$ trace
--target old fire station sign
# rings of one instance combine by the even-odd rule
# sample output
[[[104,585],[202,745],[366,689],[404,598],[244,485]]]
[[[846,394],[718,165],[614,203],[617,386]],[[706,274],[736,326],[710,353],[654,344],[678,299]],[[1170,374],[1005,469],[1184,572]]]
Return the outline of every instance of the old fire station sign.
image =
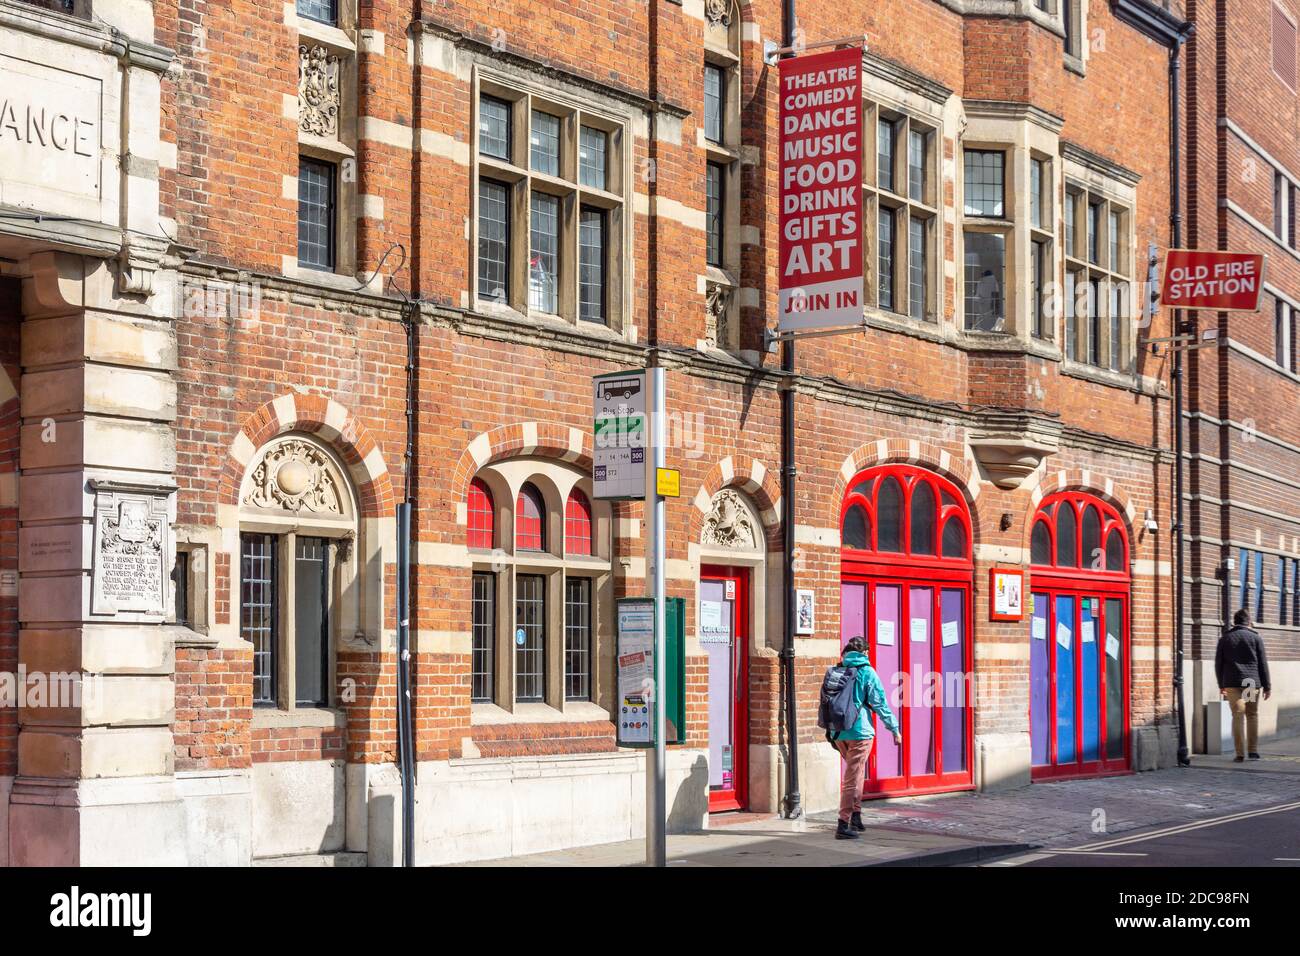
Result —
[[[1161,303],[1169,308],[1200,309],[1219,311],[1258,311],[1264,280],[1264,256],[1260,254],[1223,251],[1171,250],[1167,253],[1165,273],[1161,291]]]

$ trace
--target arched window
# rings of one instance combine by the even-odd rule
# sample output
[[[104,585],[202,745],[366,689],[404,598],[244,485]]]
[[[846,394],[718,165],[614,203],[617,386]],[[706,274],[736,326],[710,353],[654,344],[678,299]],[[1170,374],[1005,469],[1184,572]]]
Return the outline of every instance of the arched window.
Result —
[[[915,466],[891,465],[877,468],[858,476],[845,498],[842,515],[842,546],[850,551],[875,552],[927,560],[960,560],[969,564],[971,527],[969,514],[956,489],[943,477]]]
[[[545,508],[541,494],[533,484],[525,484],[520,489],[516,503],[515,526],[515,550],[544,551],[544,522]]]
[[[582,491],[576,488],[570,492],[565,511],[565,555],[590,555],[592,551],[592,522],[590,502]]]
[[[495,520],[493,496],[487,486],[481,479],[475,478],[471,483],[467,500],[467,522],[468,526],[467,539],[468,547],[490,549],[495,546]]]
[[[1031,562],[1033,566],[1127,575],[1128,561],[1127,534],[1122,516],[1116,509],[1101,499],[1085,493],[1068,491],[1054,494],[1045,499],[1038,509],[1031,532]]]

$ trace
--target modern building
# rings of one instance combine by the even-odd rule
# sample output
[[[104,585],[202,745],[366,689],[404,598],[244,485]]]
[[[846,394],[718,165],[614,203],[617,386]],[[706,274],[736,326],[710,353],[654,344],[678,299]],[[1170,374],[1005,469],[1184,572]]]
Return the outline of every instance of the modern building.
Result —
[[[880,741],[864,787],[882,797],[1149,769],[1174,762],[1170,367],[1144,340],[1170,334],[1168,314],[1149,308],[1143,283],[1171,237],[1169,60],[1181,20],[1144,0],[911,0],[797,4],[797,43],[865,35],[862,212],[866,254],[862,329],[798,342],[793,374],[769,344],[778,286],[778,66],[764,55],[788,33],[779,0],[601,0],[579,7],[473,0],[413,6],[389,1],[94,0],[71,10],[0,0],[0,144],[4,397],[0,427],[3,617],[0,670],[82,673],[86,693],[69,707],[27,706],[0,713],[0,842],[9,863],[230,863],[342,853],[384,866],[400,858],[396,674],[397,502],[414,502],[412,590],[417,863],[489,858],[636,836],[644,827],[644,756],[614,743],[614,602],[647,590],[643,506],[596,498],[592,478],[592,376],[655,365],[667,369],[670,459],[683,493],[668,503],[667,592],[686,601],[685,743],[669,749],[670,826],[688,829],[735,808],[775,813],[789,797],[793,752],[804,811],[834,805],[841,766],[814,723],[819,678],[846,638],[862,634],[901,711],[904,745]],[[811,593],[811,633],[786,638],[782,475],[794,468],[793,585]],[[793,393],[795,460],[782,461],[782,393]],[[995,593],[994,572],[1024,591],[1018,613]],[[786,667],[796,691],[793,728],[785,705]]]
[[[1266,258],[1266,284],[1260,313],[1195,313],[1187,316],[1189,331],[1203,339],[1205,329],[1217,330],[1219,345],[1190,351],[1186,358],[1187,565],[1185,571],[1189,706],[1197,749],[1220,750],[1225,722],[1206,715],[1220,706],[1213,665],[1216,641],[1235,610],[1246,607],[1263,637],[1272,672],[1273,696],[1260,704],[1261,734],[1294,729],[1300,720],[1300,384],[1296,341],[1300,311],[1300,249],[1297,239],[1296,203],[1300,193],[1300,104],[1297,99],[1296,27],[1300,6],[1286,0],[1264,0],[1230,8],[1221,2],[1194,6],[1195,33],[1187,47],[1187,142],[1189,171],[1186,233],[1188,246],[1262,253]]]

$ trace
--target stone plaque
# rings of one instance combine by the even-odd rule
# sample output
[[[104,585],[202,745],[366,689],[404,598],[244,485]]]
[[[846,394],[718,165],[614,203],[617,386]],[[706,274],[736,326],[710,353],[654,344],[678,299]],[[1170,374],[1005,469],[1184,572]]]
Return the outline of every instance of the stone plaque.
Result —
[[[96,483],[95,490],[92,614],[111,614],[125,611],[161,615],[165,613],[170,559],[170,540],[167,501],[170,489],[153,489]]]

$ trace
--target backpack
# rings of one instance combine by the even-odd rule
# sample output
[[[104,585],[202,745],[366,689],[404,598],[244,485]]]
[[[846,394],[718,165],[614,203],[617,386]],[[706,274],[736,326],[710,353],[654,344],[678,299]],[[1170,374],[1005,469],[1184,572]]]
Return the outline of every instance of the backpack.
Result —
[[[828,668],[821,686],[817,725],[825,729],[828,740],[834,742],[833,734],[851,729],[857,722],[861,708],[854,700],[854,693],[858,668],[836,665]]]

